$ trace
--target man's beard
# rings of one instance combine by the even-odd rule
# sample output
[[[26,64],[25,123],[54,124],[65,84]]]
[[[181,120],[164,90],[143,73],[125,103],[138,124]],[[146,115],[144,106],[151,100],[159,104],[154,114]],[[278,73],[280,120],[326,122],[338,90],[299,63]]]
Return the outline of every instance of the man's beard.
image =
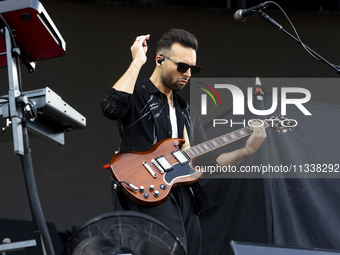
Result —
[[[181,91],[185,86],[186,85],[182,85],[182,86],[178,84],[179,80],[181,80],[179,79],[174,82],[172,79],[173,78],[170,75],[166,76],[162,76],[161,79],[162,83],[168,88],[174,91]],[[181,79],[183,80],[189,81],[187,80],[189,79],[181,78]]]

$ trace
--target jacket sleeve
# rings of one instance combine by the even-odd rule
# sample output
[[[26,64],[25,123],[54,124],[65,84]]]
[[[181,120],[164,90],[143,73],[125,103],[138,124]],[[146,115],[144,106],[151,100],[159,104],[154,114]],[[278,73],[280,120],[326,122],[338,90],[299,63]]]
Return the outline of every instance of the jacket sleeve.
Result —
[[[107,94],[101,103],[101,108],[104,115],[109,118],[113,120],[116,120],[121,118],[124,117],[128,109],[131,98],[132,95],[128,93],[124,92],[118,91],[112,88],[110,88]]]

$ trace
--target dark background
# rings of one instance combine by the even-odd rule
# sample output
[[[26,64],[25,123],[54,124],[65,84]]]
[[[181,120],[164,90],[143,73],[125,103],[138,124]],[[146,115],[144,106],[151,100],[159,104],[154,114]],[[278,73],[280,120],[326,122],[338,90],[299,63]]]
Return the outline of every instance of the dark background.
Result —
[[[234,22],[232,15],[237,8],[258,4],[252,1],[227,1],[223,6],[218,2],[203,1],[194,5],[190,1],[153,6],[151,1],[120,1],[73,1],[41,0],[44,6],[66,42],[66,56],[39,61],[35,73],[31,74],[22,66],[24,92],[48,86],[63,98],[69,104],[87,118],[87,126],[85,130],[67,133],[65,146],[57,145],[44,138],[31,137],[32,156],[39,194],[46,220],[55,224],[61,233],[71,226],[83,224],[93,217],[111,210],[110,172],[102,168],[119,147],[119,138],[116,124],[102,115],[99,105],[106,91],[126,70],[131,60],[130,47],[137,35],[151,33],[148,61],[140,73],[140,78],[150,75],[154,67],[156,41],[162,33],[173,27],[187,29],[197,36],[199,42],[198,59],[197,63],[204,67],[198,77],[268,77],[338,77],[337,73],[328,66],[315,60],[296,43],[282,33],[277,31],[258,17],[251,17],[244,23]],[[338,64],[340,60],[340,37],[338,31],[340,21],[338,1],[295,1],[296,5],[286,4],[288,13],[305,43],[333,63]],[[0,198],[0,218],[9,219],[31,220],[31,216],[19,157],[14,155],[12,142],[2,142],[0,146],[1,159]],[[305,87],[311,91],[313,101],[338,104],[339,87],[334,87],[320,86]],[[272,6],[267,13],[284,26],[287,30],[292,31],[288,23],[276,7]],[[0,68],[0,95],[8,94],[7,68]],[[185,97],[189,98],[189,86],[182,92]]]

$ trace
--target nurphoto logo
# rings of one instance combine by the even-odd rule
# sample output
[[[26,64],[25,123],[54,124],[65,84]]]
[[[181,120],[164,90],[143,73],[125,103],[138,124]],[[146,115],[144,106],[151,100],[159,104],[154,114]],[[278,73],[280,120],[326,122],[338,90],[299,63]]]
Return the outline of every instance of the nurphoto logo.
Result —
[[[252,86],[248,85],[250,79],[242,78],[237,79],[221,78],[213,78],[209,79],[205,78],[193,78],[191,81],[191,104],[196,106],[200,111],[201,117],[208,116],[212,117],[210,121],[213,126],[220,125],[224,125],[228,123],[232,126],[237,124],[245,126],[248,125],[250,120],[243,119],[238,121],[231,119],[222,118],[224,112],[232,109],[232,116],[245,116],[246,110],[260,119],[275,113],[284,116],[289,115],[287,107],[296,107],[300,112],[306,116],[311,116],[312,114],[304,105],[311,100],[311,94],[308,89],[301,87],[294,87],[281,81],[278,83],[286,85],[278,87],[274,86],[263,89],[259,78],[252,79]],[[261,105],[262,109],[255,105],[259,105],[258,100],[262,101],[268,94],[272,98],[267,100],[267,106]],[[285,127],[285,122],[290,124],[289,119],[283,119],[281,125]],[[290,119],[295,125],[299,124],[296,120]]]

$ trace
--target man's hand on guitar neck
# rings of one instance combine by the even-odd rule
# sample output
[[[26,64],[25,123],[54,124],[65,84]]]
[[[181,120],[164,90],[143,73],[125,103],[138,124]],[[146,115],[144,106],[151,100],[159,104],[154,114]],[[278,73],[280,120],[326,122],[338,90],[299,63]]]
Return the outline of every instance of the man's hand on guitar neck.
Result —
[[[248,139],[244,147],[246,156],[250,156],[254,154],[259,148],[267,137],[266,133],[266,129],[264,127],[261,122],[256,121],[252,121],[251,124],[251,125],[253,128],[253,132],[251,136]]]
[[[256,121],[252,121],[251,124],[252,129],[253,127],[253,132],[249,138],[247,140],[245,146],[241,148],[231,152],[221,154],[216,160],[219,165],[223,166],[227,166],[231,165],[234,166],[238,164],[243,160],[248,157],[254,154],[259,148],[267,137],[265,128],[264,127],[261,123],[261,122]]]

